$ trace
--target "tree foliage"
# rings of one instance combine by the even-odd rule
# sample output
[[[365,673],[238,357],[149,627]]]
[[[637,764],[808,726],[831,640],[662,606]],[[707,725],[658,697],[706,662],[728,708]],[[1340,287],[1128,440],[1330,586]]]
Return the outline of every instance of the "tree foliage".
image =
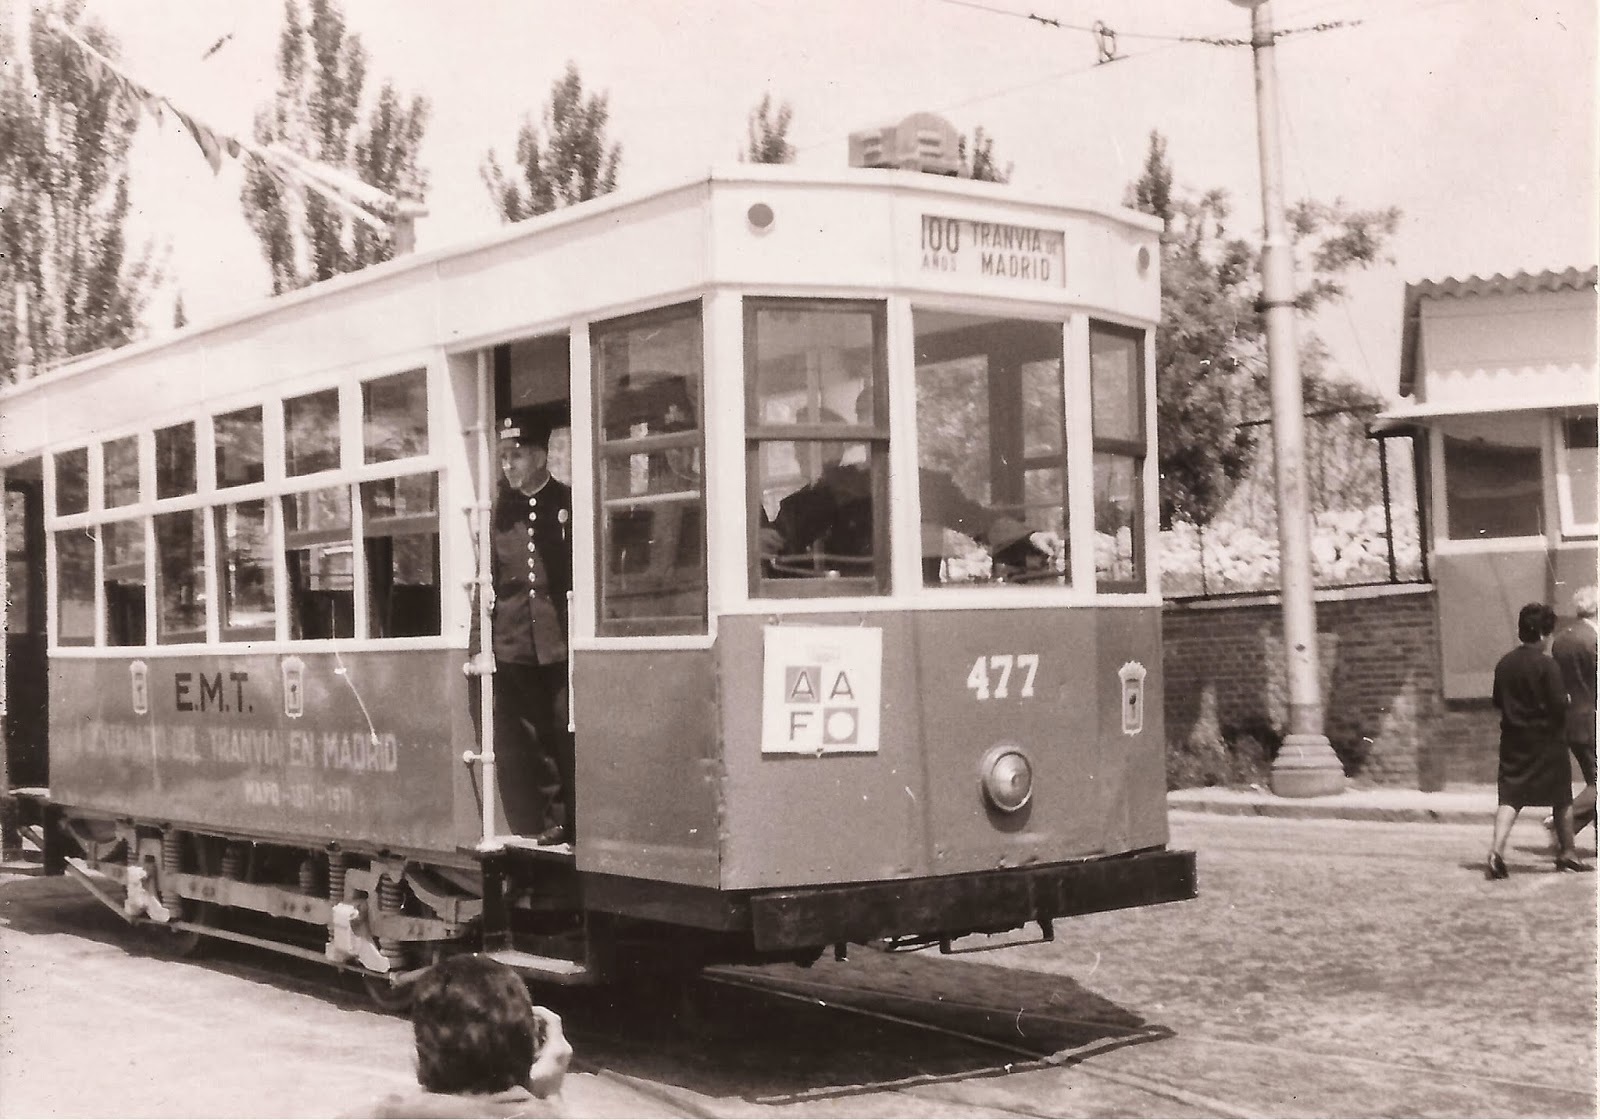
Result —
[[[253,134],[259,144],[280,146],[325,165],[341,169],[396,198],[421,199],[428,183],[417,159],[429,116],[429,102],[419,95],[407,100],[386,81],[369,113],[362,120],[362,99],[367,77],[367,55],[358,35],[348,32],[336,0],[311,0],[303,13],[298,0],[285,0],[285,19],[277,54],[279,85],[272,104],[257,112]],[[293,188],[251,163],[241,195],[244,212],[270,266],[274,295],[393,258],[396,249],[391,234],[355,221],[317,193]]]
[[[563,76],[554,82],[538,127],[526,116],[518,131],[514,169],[506,171],[492,149],[486,155],[480,173],[502,221],[515,222],[614,191],[621,159],[621,145],[608,141],[609,95],[600,92],[585,96],[581,76],[575,64],[569,62]]]
[[[0,382],[14,379],[25,358],[34,370],[76,355],[125,344],[138,335],[140,315],[160,277],[149,245],[130,254],[123,229],[129,210],[127,157],[140,109],[122,98],[114,86],[99,83],[77,47],[46,28],[47,19],[54,13],[103,54],[115,58],[118,45],[95,21],[78,22],[82,0],[32,7],[29,38],[32,87],[17,60],[21,46],[0,28],[0,56],[9,61],[0,71]]]
[[[1219,189],[1197,194],[1176,187],[1163,136],[1152,132],[1142,175],[1127,189],[1126,204],[1161,218],[1161,321],[1157,333],[1157,414],[1161,478],[1161,524],[1166,528],[1176,519],[1204,526],[1217,514],[1249,467],[1262,427],[1246,423],[1264,418],[1269,412],[1264,320],[1257,308],[1260,296],[1257,246],[1230,231],[1231,205],[1227,193]],[[1301,288],[1296,302],[1303,316],[1344,295],[1343,274],[1381,261],[1400,218],[1398,209],[1353,210],[1337,199],[1332,204],[1303,200],[1289,211]],[[1370,392],[1329,372],[1326,346],[1302,325],[1302,381],[1307,410],[1373,410],[1378,402]]]
[[[786,101],[774,109],[770,94],[765,94],[760,103],[748,116],[747,147],[740,159],[751,163],[786,164],[794,161],[795,147],[787,141],[787,135],[792,119],[792,108]]]
[[[961,134],[958,139],[957,153],[961,166],[960,177],[988,182],[1008,183],[1014,168],[1013,164],[1008,162],[1002,167],[993,154],[993,137],[986,134],[981,125],[975,129],[970,146],[966,134]]]

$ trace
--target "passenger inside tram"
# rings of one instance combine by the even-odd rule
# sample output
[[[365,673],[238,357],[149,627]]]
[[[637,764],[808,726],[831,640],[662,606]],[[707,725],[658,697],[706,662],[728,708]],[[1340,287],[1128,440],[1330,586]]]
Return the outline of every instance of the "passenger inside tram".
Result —
[[[874,508],[872,479],[865,445],[840,442],[819,443],[821,467],[815,479],[782,499],[775,517],[768,519],[763,509],[760,542],[767,574],[780,578],[863,574],[870,571],[874,557]],[[923,582],[938,585],[944,560],[944,530],[954,530],[985,548],[992,560],[994,580],[1025,578],[1030,574],[1054,575],[1051,561],[1061,544],[1054,533],[1033,530],[1019,520],[971,499],[948,473],[924,466],[919,472],[923,525]],[[844,424],[844,419],[830,409],[807,406],[796,419],[805,423]],[[871,387],[863,387],[855,397],[857,422],[870,422]]]

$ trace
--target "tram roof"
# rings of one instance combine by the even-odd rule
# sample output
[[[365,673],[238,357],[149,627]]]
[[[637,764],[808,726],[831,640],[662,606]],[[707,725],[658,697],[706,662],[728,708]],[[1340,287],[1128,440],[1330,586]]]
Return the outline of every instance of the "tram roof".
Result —
[[[164,349],[182,347],[261,317],[274,315],[414,273],[420,273],[503,246],[548,236],[553,232],[611,214],[620,217],[672,198],[767,183],[794,187],[847,188],[882,194],[908,194],[995,203],[1039,214],[1101,219],[1135,230],[1158,233],[1162,227],[1158,218],[1118,205],[1069,200],[1039,191],[1019,190],[1008,185],[889,169],[846,168],[821,172],[782,165],[740,164],[712,168],[689,178],[618,191],[424,252],[414,253],[277,296],[268,296],[229,313],[120,347],[84,355],[35,376],[0,389],[0,404],[39,392],[91,372],[126,361],[158,355]]]

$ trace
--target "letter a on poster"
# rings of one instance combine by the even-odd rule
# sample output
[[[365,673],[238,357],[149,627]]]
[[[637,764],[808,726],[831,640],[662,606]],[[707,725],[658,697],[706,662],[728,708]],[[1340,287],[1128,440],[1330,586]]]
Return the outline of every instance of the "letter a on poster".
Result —
[[[766,626],[764,633],[763,718],[762,753],[771,754],[875,753],[879,748],[881,693],[882,631],[876,628],[805,626]]]

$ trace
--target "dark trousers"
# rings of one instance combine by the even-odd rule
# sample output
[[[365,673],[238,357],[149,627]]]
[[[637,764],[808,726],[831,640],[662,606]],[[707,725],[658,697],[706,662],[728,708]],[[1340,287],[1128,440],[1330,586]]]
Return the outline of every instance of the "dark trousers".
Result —
[[[499,793],[508,826],[517,835],[533,835],[558,825],[567,827],[570,839],[575,838],[573,736],[568,731],[567,662],[544,665],[499,662],[494,679],[495,745]]]
[[[1568,739],[1568,746],[1579,766],[1587,788],[1574,797],[1573,808],[1575,833],[1596,822],[1596,805],[1594,793],[1596,782],[1596,741],[1591,737],[1584,741]]]

